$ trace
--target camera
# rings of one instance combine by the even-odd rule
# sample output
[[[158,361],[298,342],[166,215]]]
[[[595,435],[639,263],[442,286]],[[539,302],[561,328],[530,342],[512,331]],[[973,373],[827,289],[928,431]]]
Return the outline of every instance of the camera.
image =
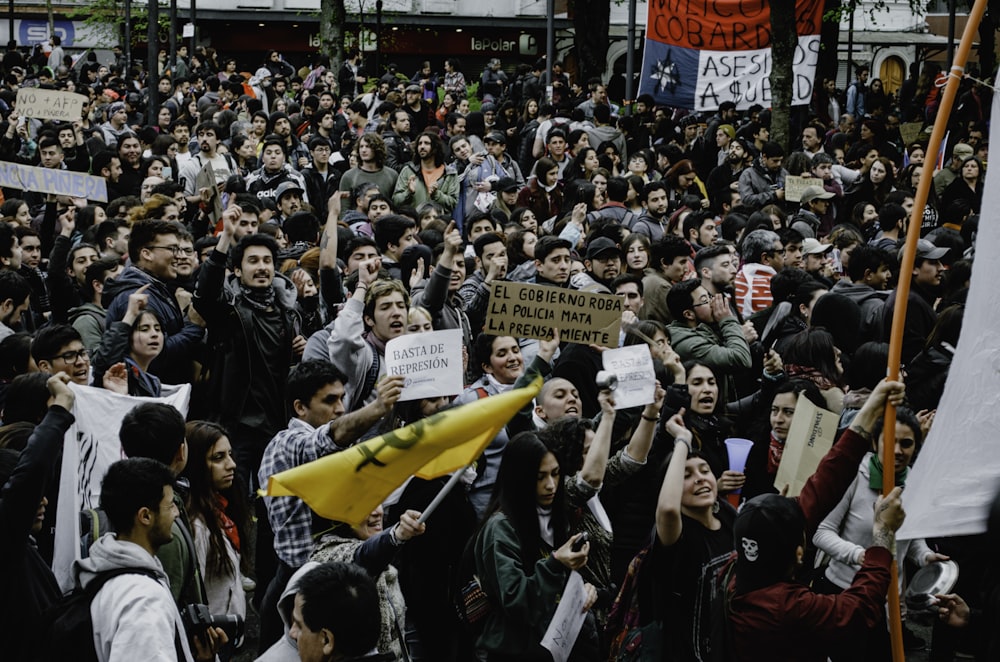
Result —
[[[181,611],[182,622],[189,635],[197,635],[201,634],[210,627],[217,627],[226,632],[230,643],[234,648],[238,648],[242,643],[245,633],[245,622],[241,616],[229,614],[212,614],[206,604],[192,604],[184,607]]]
[[[612,372],[604,370],[600,370],[596,375],[595,382],[599,390],[616,390],[618,383],[618,378],[616,374]]]

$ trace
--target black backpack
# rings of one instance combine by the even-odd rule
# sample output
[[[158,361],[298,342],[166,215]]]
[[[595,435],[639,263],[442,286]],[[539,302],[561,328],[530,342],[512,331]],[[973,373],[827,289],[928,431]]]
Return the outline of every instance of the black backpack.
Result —
[[[91,612],[91,603],[106,582],[118,576],[126,574],[142,574],[157,580],[157,573],[153,570],[144,568],[131,567],[115,569],[100,573],[85,588],[75,588],[43,612],[40,621],[42,625],[41,636],[37,638],[38,648],[37,662],[63,662],[68,659],[77,662],[86,662],[97,661]],[[175,647],[178,661],[185,659],[179,639],[175,634]]]

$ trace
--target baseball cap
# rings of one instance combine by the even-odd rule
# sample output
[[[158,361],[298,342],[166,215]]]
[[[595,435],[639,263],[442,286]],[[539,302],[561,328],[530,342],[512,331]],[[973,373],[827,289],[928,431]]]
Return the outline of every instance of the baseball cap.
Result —
[[[297,191],[300,195],[304,194],[304,190],[292,181],[286,181],[279,185],[274,196],[275,201],[280,201],[284,195],[290,192]]]
[[[965,143],[959,143],[954,146],[952,151],[953,157],[959,158],[963,158],[974,155],[974,149],[969,145]]]
[[[405,87],[404,92],[408,93],[413,92],[420,93],[421,89],[420,85],[414,84],[410,84]]]
[[[620,256],[621,252],[619,248],[614,241],[606,237],[597,237],[588,244],[586,252],[585,259],[590,260],[612,254]]]
[[[935,246],[930,240],[924,239],[919,239],[917,246],[917,257],[921,259],[938,260],[944,257],[948,253],[948,248]]]
[[[773,584],[783,579],[793,560],[795,547],[805,544],[805,518],[800,507],[795,500],[775,494],[765,494],[754,498],[745,503],[736,519],[734,526],[734,537],[737,552],[736,573],[736,594],[744,594]]]
[[[833,244],[824,244],[814,238],[804,238],[802,245],[802,250],[804,255],[813,255],[825,253],[833,249]]]
[[[817,199],[827,200],[833,198],[835,194],[824,190],[821,186],[815,185],[808,185],[803,191],[800,198],[800,203],[807,203]]]
[[[484,137],[484,142],[493,142],[505,145],[506,141],[505,135],[500,131],[491,131]]]
[[[514,192],[518,190],[517,182],[512,177],[502,177],[494,182],[491,187],[493,191],[502,192]]]

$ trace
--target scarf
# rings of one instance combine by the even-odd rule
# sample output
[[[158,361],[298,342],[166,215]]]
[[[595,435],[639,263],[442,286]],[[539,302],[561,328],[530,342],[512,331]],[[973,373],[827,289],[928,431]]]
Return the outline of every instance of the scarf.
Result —
[[[768,454],[768,462],[767,471],[769,475],[776,475],[783,453],[785,442],[777,439],[772,431],[770,434],[770,438]]]
[[[552,515],[551,508],[545,508],[536,506],[539,520],[539,530],[540,538],[552,548],[554,548],[554,535],[551,518]]]
[[[513,384],[503,384],[496,380],[496,379],[492,374],[486,373],[487,383],[497,389],[499,395],[500,394],[505,393],[513,389]]]
[[[870,474],[869,481],[869,485],[871,489],[881,492],[883,485],[883,469],[880,458],[877,453],[873,453],[870,458],[869,463],[869,468]],[[904,486],[908,472],[908,468],[904,468],[903,471],[896,475],[896,486]]]
[[[216,497],[215,514],[218,522],[222,529],[224,534],[230,542],[237,553],[240,551],[240,537],[239,532],[235,524],[224,511],[228,506],[228,501],[223,495],[219,494]]]
[[[385,355],[386,342],[377,337],[371,330],[364,335],[364,339],[375,349],[380,357]]]
[[[249,288],[240,281],[239,286],[244,299],[250,307],[261,311],[265,311],[273,307],[275,299],[275,292],[273,287],[261,288]]]

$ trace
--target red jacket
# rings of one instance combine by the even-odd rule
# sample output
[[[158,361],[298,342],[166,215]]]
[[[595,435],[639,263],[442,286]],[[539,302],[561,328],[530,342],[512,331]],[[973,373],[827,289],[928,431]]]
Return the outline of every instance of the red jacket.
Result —
[[[792,582],[782,582],[742,595],[734,596],[731,604],[732,656],[735,662],[825,661],[832,645],[875,625],[882,619],[884,604],[890,582],[891,553],[883,547],[870,547],[865,554],[865,563],[856,575],[851,587],[837,595],[814,594],[808,587]],[[840,438],[805,485],[797,500],[806,520],[806,539],[811,539],[819,524],[840,500],[856,475],[859,462],[872,445],[866,440],[848,429]]]

